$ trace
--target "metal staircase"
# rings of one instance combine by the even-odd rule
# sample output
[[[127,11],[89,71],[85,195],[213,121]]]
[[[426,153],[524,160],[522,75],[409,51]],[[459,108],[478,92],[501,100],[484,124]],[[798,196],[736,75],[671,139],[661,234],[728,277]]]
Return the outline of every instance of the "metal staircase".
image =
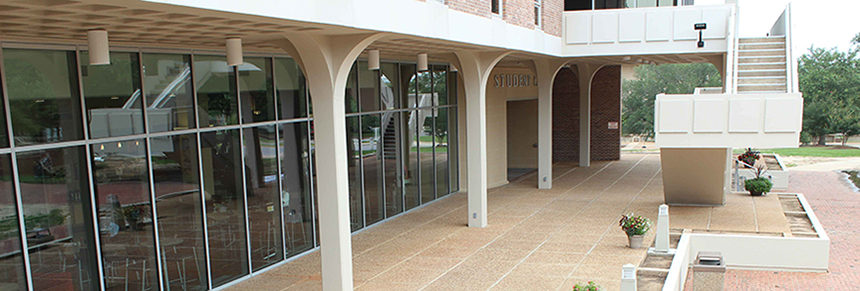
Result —
[[[786,40],[785,36],[774,36],[772,37],[748,38],[740,38],[738,46],[738,66],[737,89],[738,93],[784,93],[788,92],[788,85],[786,55]]]

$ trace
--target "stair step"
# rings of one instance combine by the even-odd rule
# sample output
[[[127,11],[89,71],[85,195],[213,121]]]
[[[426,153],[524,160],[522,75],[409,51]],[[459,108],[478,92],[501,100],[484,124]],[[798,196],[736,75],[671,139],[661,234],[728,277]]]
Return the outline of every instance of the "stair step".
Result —
[[[743,91],[739,89],[738,93],[741,94],[772,94],[781,93],[785,93],[788,92],[784,90],[782,91]]]
[[[758,70],[757,70],[742,70],[738,69],[738,77],[777,77],[786,78],[785,69]]]
[[[770,43],[755,43],[739,44],[739,49],[741,50],[766,49],[785,49],[785,43],[783,42],[772,42]]]
[[[755,85],[780,85],[785,86],[785,82],[786,78],[784,77],[743,77],[738,79],[738,86]]]
[[[786,69],[786,65],[783,61],[783,63],[738,63],[738,71],[741,72],[749,70],[759,70],[782,69]]]
[[[783,93],[787,91],[786,85],[770,85],[752,84],[744,85],[738,84],[738,92],[779,92]]]
[[[750,63],[785,63],[785,55],[780,56],[754,56],[742,57],[738,57],[739,64]]]
[[[785,56],[785,49],[758,49],[756,50],[740,50],[739,53],[739,57],[756,56]]]
[[[768,36],[770,37],[766,37],[744,38],[740,38],[739,41],[740,44],[751,43],[762,43],[781,42],[785,43],[785,36]]]

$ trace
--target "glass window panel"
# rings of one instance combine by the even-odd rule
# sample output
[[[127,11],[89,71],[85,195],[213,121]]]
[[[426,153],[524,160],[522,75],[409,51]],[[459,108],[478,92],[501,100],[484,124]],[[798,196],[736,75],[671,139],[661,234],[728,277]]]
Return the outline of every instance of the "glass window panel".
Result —
[[[294,123],[279,125],[280,134],[282,189],[281,195],[286,242],[287,256],[291,256],[308,249],[313,248],[313,213],[310,194],[311,190],[310,181],[311,171],[307,122]]]
[[[140,67],[137,53],[111,52],[109,65],[87,65],[89,61],[88,51],[80,51],[82,81],[84,89],[83,94],[85,101],[90,138],[96,138],[120,136],[144,133],[143,117],[140,84]]]
[[[199,123],[201,127],[208,127],[238,124],[237,100],[235,67],[231,66],[227,66],[226,57],[220,56],[194,55],[194,73],[197,89]],[[249,70],[247,65],[239,66],[240,73]]]
[[[187,290],[204,290],[208,288],[206,272],[206,262],[199,174],[197,139],[196,134],[186,134],[151,138],[150,151],[159,230],[158,235],[162,253],[162,264],[164,289]]]
[[[13,129],[17,145],[40,144],[67,141],[83,139],[81,108],[75,51],[60,51],[13,49],[3,49],[3,53],[8,97],[11,111]]]
[[[195,122],[193,93],[191,81],[191,59],[190,55],[168,54],[150,54],[146,53],[142,55],[143,71],[149,128],[151,133],[196,128]]]
[[[358,61],[359,83],[360,97],[361,103],[361,111],[366,112],[378,111],[381,109],[380,104],[380,99],[379,95],[380,89],[379,70],[374,70],[372,71],[368,69],[368,65],[366,61]]]
[[[249,227],[250,231],[251,255],[252,269],[257,270],[276,262],[283,260],[283,237],[279,205],[281,201],[278,178],[278,163],[276,137],[276,125],[244,129],[245,168]]]
[[[448,105],[448,95],[447,66],[441,66],[437,65],[433,67],[433,92],[435,93],[435,97],[436,105],[441,106]]]
[[[384,204],[385,206],[384,190],[382,158],[381,152],[382,148],[381,142],[382,134],[380,124],[380,116],[379,114],[361,116],[361,123],[362,127],[361,134],[361,152],[364,184],[366,224],[370,224],[376,222],[384,218]]]
[[[278,113],[280,119],[302,118],[307,116],[307,107],[305,78],[300,68],[294,60],[290,58],[276,58],[274,62],[274,69],[277,89],[278,103],[277,105],[279,109]]]
[[[400,84],[400,103],[401,108],[416,108],[416,87],[417,83],[416,72],[417,69],[415,64],[400,64],[399,84]]]
[[[95,234],[89,186],[86,149],[82,146],[63,148],[19,153],[17,157],[18,169],[18,177],[21,187],[23,207],[30,265],[34,290],[99,290],[99,277],[96,259]]]
[[[4,290],[27,290],[27,285],[24,270],[23,256],[21,250],[21,244],[19,226],[16,207],[16,198],[14,188],[12,169],[10,155],[0,155],[0,179],[3,181],[0,185],[0,213],[3,227],[0,233],[0,246],[2,246],[3,258],[0,262],[0,285],[2,285]]]
[[[5,103],[0,99],[0,108],[3,108],[0,111],[0,125],[3,128],[0,128],[0,147],[9,147],[9,142],[7,132],[6,122],[6,118],[5,114],[6,110],[4,104]],[[3,91],[2,84],[0,84],[0,97]],[[5,98],[0,98],[1,99]]]
[[[418,107],[431,107],[436,104],[435,100],[437,97],[433,89],[433,80],[432,75],[430,71],[424,72],[417,72],[417,87],[418,93],[417,97]]]
[[[245,57],[243,65],[238,66],[239,72],[239,82],[240,96],[242,103],[242,123],[261,122],[275,120],[274,92],[272,74],[272,65],[271,58]]]
[[[139,290],[158,289],[158,275],[156,267],[152,205],[150,193],[145,141],[141,139],[97,144],[91,146],[93,165],[93,181],[98,212],[98,221],[104,273],[105,290]]]
[[[403,131],[408,135],[401,142],[405,145],[403,163],[404,175],[403,179],[406,210],[408,210],[420,205],[420,198],[419,193],[420,189],[419,164],[418,157],[419,159],[418,118],[418,111],[413,110],[405,113],[409,115],[400,122],[408,130]]]
[[[315,246],[319,246],[319,240],[320,242],[319,233],[319,214],[318,195],[317,191],[318,187],[318,180],[315,150],[314,123],[312,120],[309,123],[310,149],[310,153],[311,167],[312,171],[311,173],[312,177],[311,181],[312,191],[312,200],[313,200],[315,228]]]
[[[351,228],[353,231],[363,227],[363,210],[361,198],[362,187],[361,174],[360,159],[363,148],[361,141],[359,117],[346,117],[347,138],[349,190],[350,204]]]
[[[446,77],[448,84],[448,91],[450,96],[447,103],[455,105],[458,103],[458,89],[457,85],[458,77],[457,72],[453,72],[449,71]]]
[[[434,139],[433,117],[434,109],[425,109],[419,111],[419,138],[421,174],[421,197],[422,203],[430,202],[436,198],[435,183],[434,154],[434,148],[435,144]]]
[[[434,155],[434,159],[436,175],[436,196],[441,197],[449,194],[449,190],[448,181],[449,177],[448,170],[448,121],[448,108],[441,108],[434,111],[438,114],[434,119],[434,134],[435,138]]]
[[[358,112],[359,99],[358,95],[357,80],[357,66],[353,65],[349,74],[348,77],[346,89],[345,103],[346,113],[353,113]]]
[[[401,168],[401,159],[400,150],[402,146],[400,142],[402,135],[400,129],[400,112],[387,112],[382,115],[381,130],[380,128],[382,142],[380,147],[382,152],[381,160],[384,167],[385,201],[387,218],[403,211],[402,199]]]
[[[380,67],[381,77],[380,83],[381,85],[381,89],[380,93],[382,109],[386,110],[391,109],[397,109],[399,101],[397,97],[399,92],[398,89],[401,85],[399,79],[398,64],[394,63],[382,63]]]
[[[448,119],[449,117],[448,126],[448,139],[447,137],[448,145],[449,170],[450,178],[449,176],[450,192],[455,192],[459,191],[459,167],[458,154],[459,150],[458,135],[458,115],[456,106],[448,109]]]
[[[205,197],[211,272],[213,286],[218,286],[249,273],[244,210],[245,211],[243,184],[240,133],[238,129],[200,133],[204,197]]]

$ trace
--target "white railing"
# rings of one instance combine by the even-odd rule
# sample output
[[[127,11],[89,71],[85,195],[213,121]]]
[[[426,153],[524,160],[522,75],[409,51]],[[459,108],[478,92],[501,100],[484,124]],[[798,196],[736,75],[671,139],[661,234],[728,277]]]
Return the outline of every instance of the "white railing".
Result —
[[[725,5],[687,6],[571,11],[563,13],[563,54],[580,56],[595,55],[631,55],[698,53],[728,53],[734,44],[727,38],[733,34],[735,19],[735,4]],[[704,48],[697,48],[699,33],[692,27],[697,23],[707,23],[707,29],[703,31]]]
[[[791,93],[795,93],[799,92],[797,68],[797,57],[794,51],[793,39],[792,34],[793,20],[792,18],[791,3],[789,3],[783,12],[774,24],[769,32],[769,36],[785,36],[786,70],[786,78],[787,92]]]

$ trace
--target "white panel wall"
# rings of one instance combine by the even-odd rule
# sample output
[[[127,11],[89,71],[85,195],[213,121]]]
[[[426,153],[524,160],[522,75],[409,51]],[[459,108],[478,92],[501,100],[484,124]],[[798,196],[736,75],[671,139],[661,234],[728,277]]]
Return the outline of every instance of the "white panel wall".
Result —
[[[564,12],[564,36],[562,54],[571,56],[639,55],[681,53],[727,53],[731,28],[729,24],[734,22],[735,12],[735,5],[709,5],[704,6],[663,7]],[[708,28],[703,36],[706,40],[704,48],[697,48],[698,33],[693,27],[695,23],[708,23]]]
[[[773,94],[739,94],[679,95],[657,95],[655,107],[655,139],[658,147],[745,147],[768,148],[797,148],[802,124],[803,99],[801,93],[775,93]]]

